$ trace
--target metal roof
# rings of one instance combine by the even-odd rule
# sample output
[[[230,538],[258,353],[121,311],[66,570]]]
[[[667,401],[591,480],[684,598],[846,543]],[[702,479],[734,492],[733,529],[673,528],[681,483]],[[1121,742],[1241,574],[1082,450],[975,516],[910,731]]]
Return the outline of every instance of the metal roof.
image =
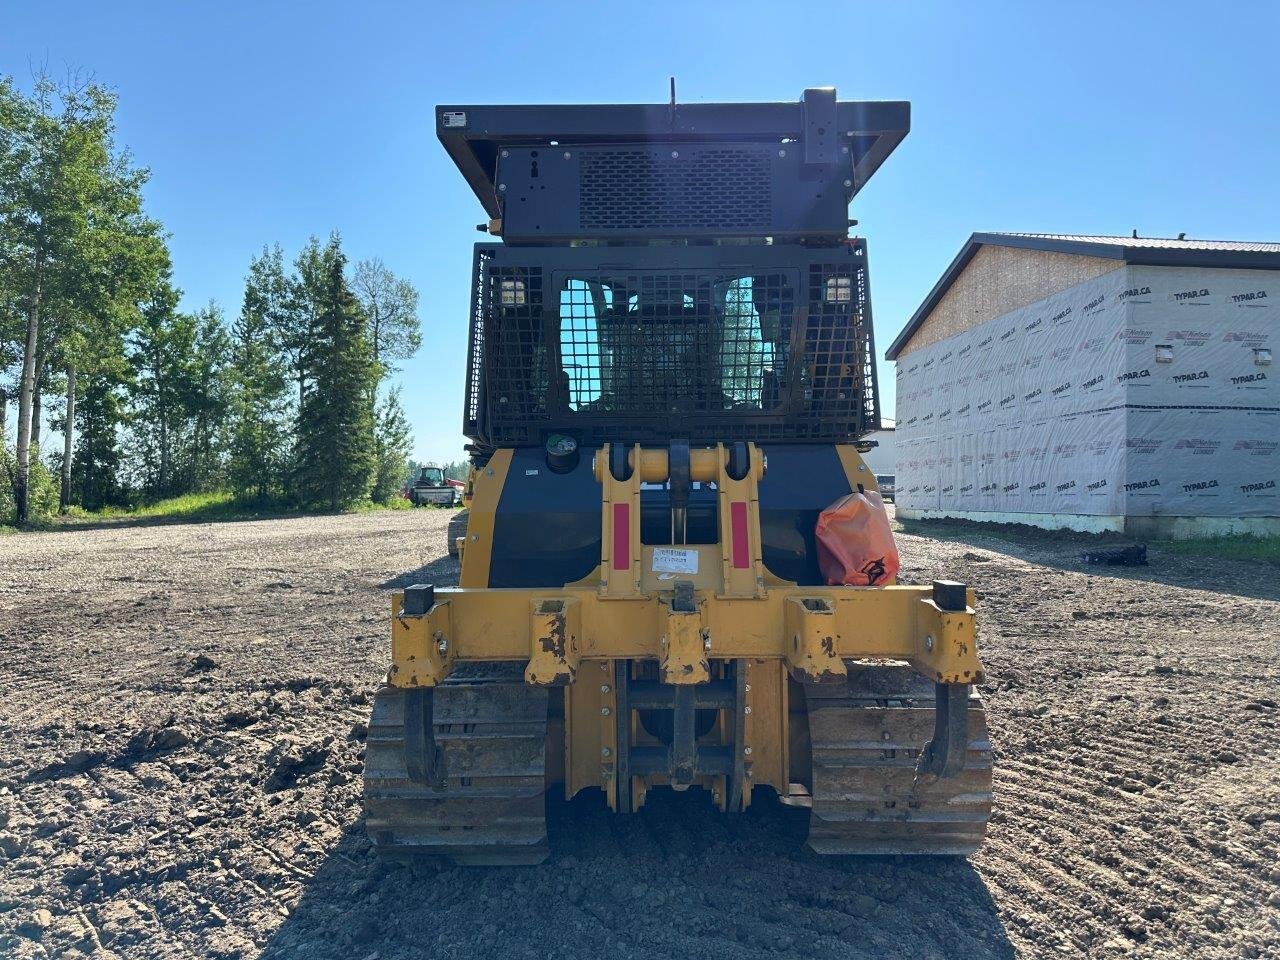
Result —
[[[993,232],[973,234],[916,311],[886,352],[886,359],[894,361],[982,246],[1000,246],[1112,259],[1135,265],[1208,267],[1246,269],[1280,269],[1280,243],[1266,242],[1200,240],[1192,239]]]
[[[1188,250],[1280,253],[1280,243],[1241,241],[1206,240],[1175,238],[1100,236],[1022,233],[1010,233],[975,234],[975,239],[979,237],[1014,238],[1060,242],[1064,252],[1077,252],[1076,247],[1080,244],[1089,244],[1120,247],[1130,249],[1181,251]]]

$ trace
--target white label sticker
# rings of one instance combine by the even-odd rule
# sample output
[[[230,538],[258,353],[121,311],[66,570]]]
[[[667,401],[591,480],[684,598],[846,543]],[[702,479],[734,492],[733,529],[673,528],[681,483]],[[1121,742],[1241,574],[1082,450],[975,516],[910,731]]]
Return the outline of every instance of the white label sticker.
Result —
[[[657,573],[676,573],[697,574],[699,555],[697,550],[670,548],[655,548],[653,555],[653,571]]]
[[[459,111],[445,111],[442,115],[442,125],[446,128],[460,128],[467,126],[467,117],[465,112]]]
[[[525,472],[525,476],[535,476],[539,475],[539,469],[527,469]]]

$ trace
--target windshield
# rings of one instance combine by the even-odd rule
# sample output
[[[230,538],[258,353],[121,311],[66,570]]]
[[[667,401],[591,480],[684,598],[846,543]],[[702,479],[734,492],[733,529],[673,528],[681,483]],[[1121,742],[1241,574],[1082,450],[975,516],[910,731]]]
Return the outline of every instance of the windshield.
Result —
[[[426,467],[421,470],[419,480],[434,486],[441,486],[444,482],[444,475],[442,469],[437,467]]]

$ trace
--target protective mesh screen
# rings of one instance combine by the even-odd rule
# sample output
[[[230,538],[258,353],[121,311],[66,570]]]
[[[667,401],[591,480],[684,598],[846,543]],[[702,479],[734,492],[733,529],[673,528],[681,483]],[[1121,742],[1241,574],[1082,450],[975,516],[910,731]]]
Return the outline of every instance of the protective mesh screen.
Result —
[[[697,441],[844,440],[865,432],[865,424],[878,422],[865,261],[860,257],[790,269],[755,268],[754,272],[573,270],[552,273],[535,266],[501,266],[482,260],[476,264],[481,311],[473,336],[467,415],[479,414],[477,429],[467,434],[488,444],[537,443],[547,430],[569,430],[586,443],[621,439],[651,442],[678,436]]]
[[[766,411],[778,406],[780,379],[785,379],[793,308],[793,290],[783,274],[721,279],[693,274],[639,274],[570,278],[559,293],[559,339],[564,396],[571,411],[633,416]]]
[[[486,272],[485,294],[489,327],[485,340],[489,356],[485,365],[489,420],[493,426],[525,424],[544,416],[547,412],[548,384],[547,344],[542,309],[543,287],[542,270],[537,267],[491,267]]]
[[[771,221],[772,202],[769,157],[763,150],[740,148],[685,148],[681,150],[614,150],[582,153],[580,168],[580,227],[591,230],[707,230],[721,233],[765,229]]]
[[[809,378],[806,409],[813,428],[818,434],[852,423],[878,425],[879,421],[865,269],[850,270],[848,263],[810,264],[809,291],[809,319],[806,330],[805,353]]]

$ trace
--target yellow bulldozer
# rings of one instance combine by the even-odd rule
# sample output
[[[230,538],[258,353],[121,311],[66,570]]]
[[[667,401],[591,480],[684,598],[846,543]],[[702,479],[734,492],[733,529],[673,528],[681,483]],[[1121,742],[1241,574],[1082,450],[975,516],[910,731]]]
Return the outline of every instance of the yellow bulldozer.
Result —
[[[976,683],[981,682],[972,591],[961,583],[832,585],[821,570],[815,528],[823,511],[847,496],[875,494],[877,482],[860,457],[879,414],[865,241],[850,236],[849,203],[910,129],[909,103],[843,101],[823,87],[785,103],[437,107],[437,135],[486,210],[489,239],[474,248],[464,422],[472,466],[458,588],[412,585],[391,598],[391,667],[372,709],[364,778],[366,823],[375,846],[386,854],[437,856],[462,864],[533,864],[547,857],[546,797],[598,789],[619,816],[636,812],[654,789],[694,790],[727,815],[739,814],[765,791],[810,810],[809,845],[821,854],[969,854],[983,841],[991,806],[991,757]]]

